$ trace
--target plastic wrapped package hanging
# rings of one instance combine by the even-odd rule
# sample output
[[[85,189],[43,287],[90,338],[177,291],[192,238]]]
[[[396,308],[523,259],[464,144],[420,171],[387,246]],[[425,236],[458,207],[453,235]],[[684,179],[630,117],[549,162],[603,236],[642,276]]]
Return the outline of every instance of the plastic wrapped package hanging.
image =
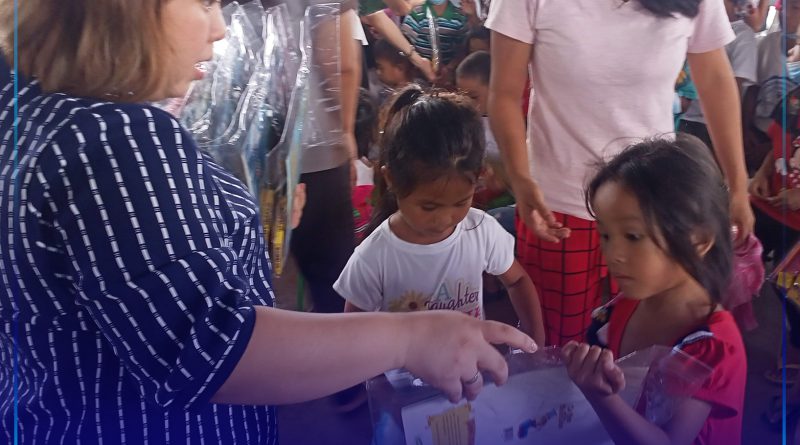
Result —
[[[331,97],[330,85],[320,81],[320,73],[327,83],[339,79],[338,43],[340,12],[337,4],[313,5],[306,9],[302,25],[301,40],[301,50],[302,56],[288,110],[285,127],[279,143],[267,154],[265,186],[258,193],[263,227],[269,244],[274,273],[281,276],[288,254],[292,229],[289,223],[293,210],[294,192],[300,178],[302,158],[309,154],[318,143],[330,143],[332,137],[339,144],[341,140],[341,126],[337,107],[330,106],[332,101],[339,105],[339,90]],[[334,117],[335,123],[329,122]],[[338,135],[334,130],[338,128]]]
[[[569,377],[560,356],[560,348],[549,347],[532,354],[515,354],[508,357],[509,381],[500,388],[488,382],[475,401],[452,404],[438,392],[402,370],[393,371],[367,381],[370,409],[374,430],[372,445],[396,445],[573,444],[609,444],[613,443],[592,407]],[[704,364],[676,349],[660,346],[656,346],[624,356],[616,362],[625,373],[626,385],[620,396],[632,407],[642,406],[643,413],[650,421],[660,425],[669,420],[675,403],[694,394],[709,377],[711,370]]]
[[[426,16],[429,26],[428,30],[431,49],[431,65],[433,72],[438,74],[440,65],[440,42],[438,28],[438,23],[430,5],[426,5]]]
[[[191,130],[201,149],[210,154],[217,163],[244,182],[246,178],[241,154],[227,143],[238,127],[235,117],[240,105],[240,101],[254,70],[261,62],[261,55],[254,52],[253,47],[262,46],[243,8],[239,7],[231,14],[231,23],[227,30],[225,39],[227,47],[214,72],[213,77],[211,112],[207,120]]]
[[[208,125],[212,109],[214,78],[216,68],[225,55],[228,48],[227,39],[228,34],[226,30],[226,37],[214,43],[212,60],[200,65],[205,73],[203,79],[193,82],[184,100],[180,113],[180,122],[194,135],[201,134]],[[232,14],[240,5],[235,1],[222,8],[223,16],[226,24],[226,28],[230,26]]]
[[[192,90],[181,118],[201,149],[207,153],[221,166],[242,180],[246,179],[241,155],[228,144],[233,132],[238,128],[234,120],[241,97],[254,70],[261,62],[260,54],[254,52],[253,47],[263,46],[255,32],[245,11],[239,4],[223,9],[225,18],[229,21],[224,39],[215,43],[214,48],[216,54],[213,72],[197,86],[199,90],[196,106],[197,110],[204,110],[201,114],[193,111],[195,97]],[[211,79],[210,93],[206,83],[207,78]],[[185,122],[197,118],[195,122]]]
[[[325,3],[311,6],[305,10],[303,29],[306,50],[312,55],[305,57],[309,80],[311,87],[309,93],[307,133],[303,140],[304,155],[312,164],[320,155],[324,160],[330,147],[341,146],[343,139],[341,108],[340,17],[341,12],[339,3]],[[325,148],[325,150],[314,150],[317,148]]]
[[[263,46],[266,39],[266,26],[265,28],[266,16],[265,9],[260,1],[250,1],[242,4],[241,9],[247,18],[253,30],[253,33],[256,39],[250,46],[255,54],[261,54],[263,51]]]
[[[289,40],[286,34],[288,15],[284,4],[266,10],[263,16],[265,37],[259,64],[252,75],[241,98],[233,129],[227,141],[227,150],[241,157],[243,181],[254,196],[258,197],[263,189],[268,187],[267,155],[276,145],[283,130],[285,117],[287,112],[289,89],[283,82],[287,75],[281,71],[285,68],[284,60],[289,50],[287,47]]]

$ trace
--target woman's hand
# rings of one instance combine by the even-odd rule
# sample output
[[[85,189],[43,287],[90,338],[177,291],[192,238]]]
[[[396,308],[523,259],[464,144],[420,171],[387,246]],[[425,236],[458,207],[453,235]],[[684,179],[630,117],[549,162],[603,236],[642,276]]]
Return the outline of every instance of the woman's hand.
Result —
[[[748,193],[746,191],[739,193],[734,193],[730,195],[730,214],[731,224],[736,227],[736,242],[737,244],[746,240],[753,230],[755,222],[755,218],[750,203]]]
[[[429,82],[433,83],[437,80],[437,75],[433,68],[432,62],[428,59],[423,57],[416,52],[414,52],[410,58],[411,63],[418,69]]]
[[[397,333],[405,336],[406,348],[404,367],[427,383],[443,391],[450,401],[454,403],[464,397],[472,401],[480,391],[483,385],[482,371],[490,375],[494,384],[501,385],[507,380],[508,370],[506,361],[492,344],[504,344],[532,353],[538,348],[532,339],[520,331],[510,326],[499,322],[479,320],[454,311],[424,311],[402,315],[404,328]]]
[[[614,362],[613,355],[610,350],[586,344],[581,344],[571,341],[562,348],[562,357],[567,367],[569,376],[588,399],[594,399],[603,398],[620,392],[625,386],[625,380],[623,372]]]
[[[560,222],[556,221],[555,217],[544,202],[544,198],[538,186],[534,180],[529,178],[525,178],[512,181],[512,186],[519,214],[526,226],[538,237],[546,241],[553,242],[558,242],[570,236],[570,229],[563,226]]]

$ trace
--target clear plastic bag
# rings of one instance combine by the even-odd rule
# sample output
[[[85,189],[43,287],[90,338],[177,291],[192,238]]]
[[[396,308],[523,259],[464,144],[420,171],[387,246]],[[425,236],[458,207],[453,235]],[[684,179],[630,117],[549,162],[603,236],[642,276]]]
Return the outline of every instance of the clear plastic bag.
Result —
[[[205,73],[203,79],[193,83],[185,98],[183,106],[180,112],[180,122],[194,135],[203,134],[209,125],[212,111],[214,80],[217,66],[221,63],[229,47],[227,40],[228,35],[226,31],[226,37],[219,41],[215,42],[212,60],[201,64],[201,68]],[[233,12],[241,6],[235,1],[223,7],[222,11],[226,26],[230,27]]]
[[[475,401],[452,404],[437,391],[402,371],[397,371],[371,379],[367,383],[371,415],[374,427],[373,445],[484,444],[544,444],[611,443],[611,439],[591,406],[569,377],[561,359],[559,348],[549,347],[532,354],[514,354],[508,357],[510,379],[503,387],[497,387],[489,382]],[[670,418],[675,403],[694,394],[711,374],[708,367],[677,349],[655,346],[645,350],[635,352],[616,361],[626,376],[626,387],[619,395],[631,406],[646,405],[645,417],[660,425]]]
[[[332,118],[331,113],[338,113],[339,95],[337,89],[331,101],[336,103],[336,107],[329,107],[327,95],[332,94],[323,83],[319,88],[313,88],[319,74],[326,73],[335,66],[336,73],[328,81],[334,82],[338,81],[339,51],[337,38],[331,39],[331,32],[336,32],[332,37],[338,36],[340,13],[338,4],[320,4],[307,7],[303,20],[301,44],[302,59],[296,76],[287,115],[284,131],[278,144],[266,156],[266,180],[259,191],[259,202],[265,234],[269,242],[274,274],[281,276],[288,253],[292,229],[289,223],[293,210],[294,192],[300,178],[302,158],[317,145],[333,137],[340,141],[341,123],[338,114],[333,117],[338,124],[339,135],[321,123],[322,119]]]
[[[194,83],[184,102],[181,119],[200,146],[221,166],[239,178],[253,194],[259,204],[264,231],[276,275],[280,275],[287,255],[291,232],[288,222],[293,209],[293,194],[299,179],[301,158],[318,146],[334,147],[342,142],[341,111],[341,84],[339,42],[340,7],[338,3],[314,5],[306,9],[301,28],[302,41],[298,42],[293,21],[285,3],[266,10],[256,1],[243,5],[234,2],[222,9],[227,26],[225,39],[215,44],[214,58],[207,66],[207,74],[203,80]]]

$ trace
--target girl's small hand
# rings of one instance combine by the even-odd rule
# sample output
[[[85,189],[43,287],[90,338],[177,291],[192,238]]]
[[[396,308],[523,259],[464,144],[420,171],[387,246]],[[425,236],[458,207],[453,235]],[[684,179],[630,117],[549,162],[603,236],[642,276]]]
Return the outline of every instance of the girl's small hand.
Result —
[[[562,357],[565,362],[570,377],[588,399],[606,397],[617,393],[624,389],[625,381],[623,372],[614,362],[613,355],[610,350],[586,344],[581,344],[571,341],[562,348]]]
[[[784,207],[792,211],[800,210],[800,189],[784,189],[776,195],[765,199],[775,207]]]

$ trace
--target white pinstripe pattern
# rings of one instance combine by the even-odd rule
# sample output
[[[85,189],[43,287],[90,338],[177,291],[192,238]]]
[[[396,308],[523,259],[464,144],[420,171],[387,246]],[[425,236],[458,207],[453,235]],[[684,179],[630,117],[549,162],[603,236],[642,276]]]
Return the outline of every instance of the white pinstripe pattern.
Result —
[[[240,183],[201,154],[176,121],[156,108],[98,102],[55,94],[42,94],[37,82],[21,83],[18,99],[12,97],[9,70],[0,61],[0,234],[0,280],[5,291],[0,296],[0,435],[11,440],[13,405],[11,398],[11,315],[19,320],[19,425],[21,443],[220,443],[222,439],[275,445],[274,412],[268,407],[219,406],[205,403],[232,368],[232,358],[241,354],[248,340],[241,329],[253,320],[252,304],[271,304],[270,269],[253,200]],[[11,112],[15,100],[19,100],[18,170],[14,170]]]

